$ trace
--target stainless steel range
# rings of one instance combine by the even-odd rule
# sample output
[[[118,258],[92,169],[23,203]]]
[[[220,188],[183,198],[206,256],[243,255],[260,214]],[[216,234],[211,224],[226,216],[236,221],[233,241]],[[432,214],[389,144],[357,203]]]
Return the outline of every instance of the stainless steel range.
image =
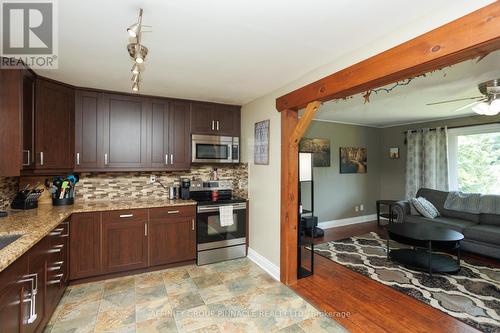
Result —
[[[194,184],[191,185],[190,197],[198,202],[197,211],[197,264],[202,265],[246,256],[247,222],[247,203],[245,199],[234,197],[230,188],[225,187],[221,187],[219,182],[215,181],[205,182],[201,186]]]

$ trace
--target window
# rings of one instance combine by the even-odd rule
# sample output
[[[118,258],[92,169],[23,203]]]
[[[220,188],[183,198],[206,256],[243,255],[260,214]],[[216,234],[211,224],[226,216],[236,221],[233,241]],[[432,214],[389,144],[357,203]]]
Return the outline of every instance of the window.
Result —
[[[476,126],[452,129],[448,130],[449,166],[449,176],[450,190],[458,190],[463,192],[489,194],[500,194],[500,124],[494,124],[490,125]]]

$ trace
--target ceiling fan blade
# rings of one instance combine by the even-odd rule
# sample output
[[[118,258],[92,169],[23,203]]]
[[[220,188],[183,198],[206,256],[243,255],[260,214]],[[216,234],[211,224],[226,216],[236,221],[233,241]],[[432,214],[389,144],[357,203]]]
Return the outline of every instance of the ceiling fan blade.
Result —
[[[453,112],[457,112],[471,107],[482,102],[487,101],[487,99],[485,98],[481,99],[483,100],[479,100],[468,104],[464,106],[454,110]]]
[[[481,98],[481,99],[485,97],[483,96],[478,96],[474,97],[470,97],[457,99],[444,101],[429,103],[425,104],[429,106],[431,105],[435,105],[447,103],[459,101],[468,100],[477,99]]]

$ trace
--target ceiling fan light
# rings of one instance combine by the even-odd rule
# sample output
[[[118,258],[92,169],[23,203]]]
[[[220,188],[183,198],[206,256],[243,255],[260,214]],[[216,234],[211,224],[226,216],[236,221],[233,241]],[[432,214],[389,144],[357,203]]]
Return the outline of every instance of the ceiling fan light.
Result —
[[[132,77],[132,81],[136,83],[138,83],[140,80],[140,74],[134,74]]]
[[[138,92],[139,90],[139,83],[137,82],[135,82],[132,87],[132,89],[134,92]]]
[[[472,107],[472,110],[476,113],[480,115],[485,115],[488,113],[489,109],[489,104],[485,102],[481,102]]]
[[[500,113],[500,99],[496,99],[492,100],[489,106],[488,111],[484,114],[487,115],[492,116],[496,115]]]
[[[141,27],[139,23],[136,23],[127,28],[127,31],[131,37],[135,38],[139,35],[140,31],[140,27]]]

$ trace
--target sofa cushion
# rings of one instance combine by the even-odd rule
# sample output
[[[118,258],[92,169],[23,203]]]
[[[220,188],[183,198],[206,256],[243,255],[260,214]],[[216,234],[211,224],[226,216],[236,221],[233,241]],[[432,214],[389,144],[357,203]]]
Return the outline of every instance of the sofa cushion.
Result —
[[[480,214],[480,224],[485,224],[494,225],[500,227],[500,215],[492,214]]]
[[[439,213],[435,207],[429,201],[422,197],[417,197],[419,198],[411,198],[410,201],[411,203],[420,214],[425,217],[429,218],[433,218],[438,217]]]
[[[480,242],[493,244],[500,245],[500,226],[481,224],[468,227],[463,230],[463,233],[466,239],[475,240]]]
[[[441,216],[445,217],[456,218],[474,222],[479,224],[479,214],[473,214],[464,212],[449,210],[444,209],[444,204],[447,198],[449,192],[425,188],[420,188],[417,193],[417,197],[423,197],[429,201],[436,207],[439,212]]]
[[[430,225],[435,226],[446,228],[461,232],[465,229],[463,228],[471,227],[477,225],[476,223],[469,221],[459,219],[444,217],[438,217],[431,219],[421,216],[406,216],[406,217],[404,222],[415,223],[425,223]]]

